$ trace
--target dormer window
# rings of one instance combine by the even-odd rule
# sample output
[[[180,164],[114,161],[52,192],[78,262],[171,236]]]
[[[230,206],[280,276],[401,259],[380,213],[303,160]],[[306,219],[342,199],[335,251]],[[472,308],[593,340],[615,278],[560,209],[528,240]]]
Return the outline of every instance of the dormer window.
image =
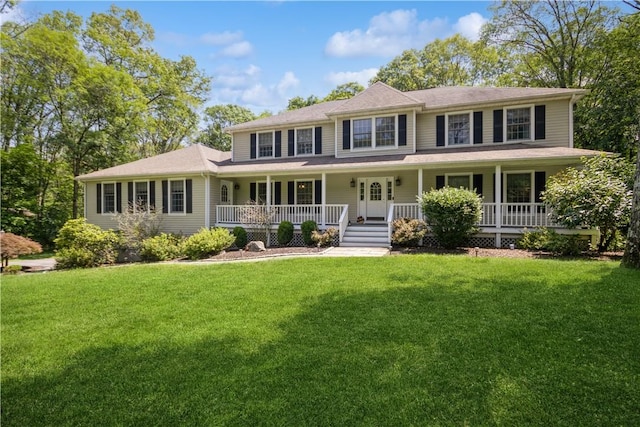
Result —
[[[353,120],[353,148],[370,148],[372,144],[371,119],[361,119],[359,120]]]
[[[353,120],[352,145],[352,149],[379,148],[394,148],[397,144],[397,135],[396,128],[397,116],[386,116],[384,117],[379,117]]]

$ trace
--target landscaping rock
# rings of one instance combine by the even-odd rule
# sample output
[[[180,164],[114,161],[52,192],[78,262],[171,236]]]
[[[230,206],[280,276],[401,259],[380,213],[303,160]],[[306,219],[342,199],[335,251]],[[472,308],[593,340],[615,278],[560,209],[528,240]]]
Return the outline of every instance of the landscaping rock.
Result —
[[[253,252],[259,252],[266,251],[265,244],[261,241],[250,241],[245,248],[246,251]]]

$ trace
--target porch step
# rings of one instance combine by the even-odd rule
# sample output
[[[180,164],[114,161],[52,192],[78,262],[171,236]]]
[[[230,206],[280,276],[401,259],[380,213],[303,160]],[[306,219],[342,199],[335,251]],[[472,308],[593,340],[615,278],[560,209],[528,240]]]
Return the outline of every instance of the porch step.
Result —
[[[388,232],[387,225],[383,224],[379,225],[351,225],[347,227],[340,246],[349,247],[388,247],[390,244],[388,237]]]

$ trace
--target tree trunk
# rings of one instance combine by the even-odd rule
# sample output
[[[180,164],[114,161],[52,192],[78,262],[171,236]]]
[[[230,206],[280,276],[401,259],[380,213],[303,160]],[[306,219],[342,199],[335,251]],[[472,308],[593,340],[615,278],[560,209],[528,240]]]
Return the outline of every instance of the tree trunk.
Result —
[[[633,202],[625,252],[622,261],[622,265],[628,267],[640,269],[640,146],[637,155],[636,170],[633,191]]]

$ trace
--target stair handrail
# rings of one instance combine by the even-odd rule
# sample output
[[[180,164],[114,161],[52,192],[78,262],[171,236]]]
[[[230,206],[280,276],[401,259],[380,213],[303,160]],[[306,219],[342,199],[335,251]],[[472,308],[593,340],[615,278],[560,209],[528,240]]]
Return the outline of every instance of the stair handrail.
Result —
[[[348,223],[348,205],[344,205],[339,219],[339,240],[340,244],[343,240],[343,237],[346,231]]]
[[[392,241],[392,231],[394,216],[394,209],[395,207],[393,202],[391,202],[389,208],[387,215],[387,225],[388,231],[387,229],[388,235],[388,241],[390,245]]]

